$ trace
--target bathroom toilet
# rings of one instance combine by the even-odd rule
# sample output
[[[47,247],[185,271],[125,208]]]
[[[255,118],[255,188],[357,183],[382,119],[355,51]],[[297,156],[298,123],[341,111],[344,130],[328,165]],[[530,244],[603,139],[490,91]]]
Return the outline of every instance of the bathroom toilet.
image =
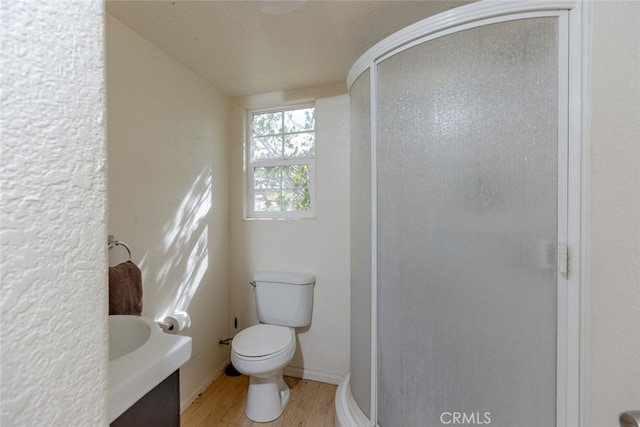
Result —
[[[283,370],[293,358],[296,347],[295,328],[309,325],[311,321],[315,278],[312,274],[279,272],[255,272],[251,284],[254,288],[258,321],[262,323],[247,328],[237,334],[232,341],[231,361],[236,370],[250,377],[250,381],[247,399],[246,416],[255,422],[268,422],[276,419],[281,415],[289,400],[290,392],[283,379]]]

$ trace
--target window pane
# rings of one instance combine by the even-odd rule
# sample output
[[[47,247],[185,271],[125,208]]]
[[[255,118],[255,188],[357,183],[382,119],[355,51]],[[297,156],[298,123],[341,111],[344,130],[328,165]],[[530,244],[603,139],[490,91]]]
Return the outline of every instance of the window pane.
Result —
[[[267,137],[256,137],[252,138],[251,156],[251,160],[282,158],[282,136],[269,136]]]
[[[283,211],[280,207],[280,198],[281,192],[276,190],[263,190],[254,192],[254,197],[255,211],[263,212],[268,211]]]
[[[310,192],[308,188],[303,188],[283,192],[283,199],[287,199],[287,204],[283,210],[290,211],[306,211],[310,210],[311,206]]]
[[[282,181],[282,167],[256,167],[254,170],[254,185],[256,190],[261,189],[280,189]]]
[[[257,114],[253,115],[252,126],[252,135],[256,135],[261,136],[278,134],[283,132],[282,126],[283,112],[271,112],[269,113]]]
[[[306,109],[301,109],[284,112],[284,124],[286,133],[305,131],[312,131],[315,125],[314,108],[304,108]]]
[[[283,180],[283,188],[288,189],[309,188],[310,178],[310,169],[309,165],[292,165],[288,166],[282,166],[283,172],[282,171]]]
[[[312,131],[308,133],[298,133],[285,135],[285,147],[284,156],[287,157],[314,156],[315,152],[315,135]]]
[[[294,190],[287,190],[280,192],[273,190],[266,190],[256,191],[254,195],[256,211],[278,211],[283,212],[302,211],[306,211],[310,210],[310,191],[307,189],[296,189]]]
[[[254,200],[255,211],[307,211],[311,209],[310,174],[310,165],[285,165],[287,166],[267,167],[258,167],[254,168]]]

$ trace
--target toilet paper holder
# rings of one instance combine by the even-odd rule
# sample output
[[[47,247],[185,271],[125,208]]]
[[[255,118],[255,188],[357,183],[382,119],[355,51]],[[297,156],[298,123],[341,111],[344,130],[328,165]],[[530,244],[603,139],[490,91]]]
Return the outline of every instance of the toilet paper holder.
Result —
[[[183,331],[191,326],[191,319],[188,313],[179,311],[170,314],[160,320],[156,320],[156,322],[163,330],[166,333],[176,334]]]
[[[156,323],[163,329],[170,330],[168,331],[173,331],[174,327],[174,325],[173,324],[162,321],[158,321],[157,319]]]

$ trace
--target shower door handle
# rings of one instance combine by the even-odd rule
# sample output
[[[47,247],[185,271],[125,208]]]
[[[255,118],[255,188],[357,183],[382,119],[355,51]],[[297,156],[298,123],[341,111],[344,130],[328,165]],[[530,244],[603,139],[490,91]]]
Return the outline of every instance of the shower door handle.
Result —
[[[559,241],[557,247],[558,267],[559,271],[563,276],[567,277],[569,268],[569,259],[568,246],[566,242]]]

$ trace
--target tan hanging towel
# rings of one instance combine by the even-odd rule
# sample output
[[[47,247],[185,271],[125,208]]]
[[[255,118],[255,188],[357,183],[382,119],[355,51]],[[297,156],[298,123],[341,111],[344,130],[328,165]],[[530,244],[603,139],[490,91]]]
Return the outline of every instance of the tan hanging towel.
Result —
[[[140,316],[142,312],[143,303],[141,270],[132,262],[128,261],[109,268],[109,315],[136,315]]]

